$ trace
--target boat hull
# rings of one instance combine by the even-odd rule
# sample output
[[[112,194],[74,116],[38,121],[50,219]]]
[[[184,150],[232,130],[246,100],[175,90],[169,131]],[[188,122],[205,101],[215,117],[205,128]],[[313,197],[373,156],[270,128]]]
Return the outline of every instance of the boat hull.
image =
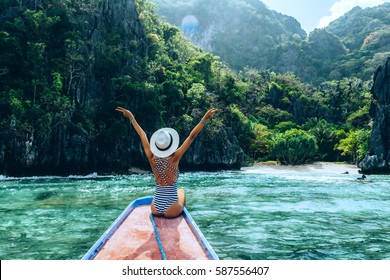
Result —
[[[86,260],[162,260],[162,255],[150,217],[150,206],[153,196],[138,199],[132,202],[98,240],[82,259]],[[182,215],[173,219],[169,219],[161,217],[153,217],[162,244],[162,248],[168,260],[188,260],[197,259],[201,260],[214,259],[219,259],[185,207]]]

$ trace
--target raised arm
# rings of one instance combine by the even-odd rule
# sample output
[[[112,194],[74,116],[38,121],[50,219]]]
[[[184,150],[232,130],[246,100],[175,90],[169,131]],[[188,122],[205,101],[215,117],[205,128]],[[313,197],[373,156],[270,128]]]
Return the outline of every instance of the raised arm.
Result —
[[[218,110],[214,108],[210,109],[210,111],[209,109],[201,120],[194,128],[186,139],[183,143],[177,150],[174,155],[177,160],[178,162],[184,154],[188,149],[194,140],[202,130],[208,120],[210,120],[213,116]]]
[[[153,156],[152,151],[151,152],[149,141],[146,134],[139,124],[137,122],[134,117],[134,116],[130,111],[126,109],[121,107],[117,107],[116,110],[117,111],[122,113],[124,117],[128,118],[139,136],[144,149],[146,155],[149,161],[151,161]]]

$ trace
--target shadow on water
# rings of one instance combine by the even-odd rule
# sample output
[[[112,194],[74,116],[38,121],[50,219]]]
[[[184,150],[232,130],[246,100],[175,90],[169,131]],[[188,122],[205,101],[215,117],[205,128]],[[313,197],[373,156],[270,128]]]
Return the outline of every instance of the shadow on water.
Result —
[[[40,201],[48,199],[56,195],[58,193],[51,191],[44,191],[46,192],[42,192],[37,195],[34,200],[36,201]]]

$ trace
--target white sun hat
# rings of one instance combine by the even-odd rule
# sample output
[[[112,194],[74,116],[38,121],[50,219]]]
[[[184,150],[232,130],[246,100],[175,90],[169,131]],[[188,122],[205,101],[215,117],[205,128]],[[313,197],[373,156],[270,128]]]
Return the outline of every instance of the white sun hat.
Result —
[[[169,156],[173,154],[177,149],[179,145],[179,136],[176,130],[175,130],[171,128],[162,128],[158,130],[151,136],[150,143],[151,150],[155,156],[162,158],[168,157]]]

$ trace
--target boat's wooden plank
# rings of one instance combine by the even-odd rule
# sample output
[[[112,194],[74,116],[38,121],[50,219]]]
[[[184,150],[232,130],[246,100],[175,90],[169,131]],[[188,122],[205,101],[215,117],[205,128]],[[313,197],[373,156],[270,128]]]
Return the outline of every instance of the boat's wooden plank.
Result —
[[[94,260],[105,260],[112,259],[119,260],[128,259],[161,260],[161,254],[158,247],[152,224],[150,220],[150,205],[144,205],[135,208],[95,257]],[[177,260],[208,259],[208,255],[204,250],[188,225],[186,220],[182,215],[174,219],[169,219],[158,217],[154,217],[167,259]]]
[[[186,220],[182,215],[174,219],[170,219],[155,217],[155,220],[158,230],[164,249],[166,255],[168,260],[207,260],[208,256],[191,230],[188,225]]]
[[[151,222],[149,217],[150,213],[150,205],[143,205],[134,209],[100,251],[95,258],[95,260],[108,260],[141,259],[146,260],[161,259],[161,256]]]

